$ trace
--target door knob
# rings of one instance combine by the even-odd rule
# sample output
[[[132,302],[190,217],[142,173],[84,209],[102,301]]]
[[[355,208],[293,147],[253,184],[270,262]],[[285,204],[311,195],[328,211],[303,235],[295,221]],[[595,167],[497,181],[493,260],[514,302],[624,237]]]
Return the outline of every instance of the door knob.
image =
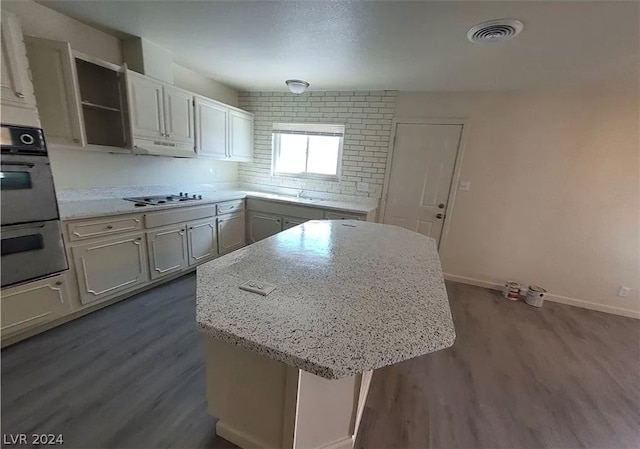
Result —
[[[442,209],[445,208],[445,204],[444,203],[440,203],[438,206],[438,208]]]
[[[438,213],[436,216],[437,219],[441,219],[445,216],[441,213]]]

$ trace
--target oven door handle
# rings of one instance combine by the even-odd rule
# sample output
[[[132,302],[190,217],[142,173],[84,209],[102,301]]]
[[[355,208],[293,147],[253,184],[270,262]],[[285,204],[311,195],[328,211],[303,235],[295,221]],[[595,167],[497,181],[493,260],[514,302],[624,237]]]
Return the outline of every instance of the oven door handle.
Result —
[[[34,163],[24,162],[2,162],[0,165],[3,166],[7,165],[8,166],[22,166],[30,168],[36,167]]]

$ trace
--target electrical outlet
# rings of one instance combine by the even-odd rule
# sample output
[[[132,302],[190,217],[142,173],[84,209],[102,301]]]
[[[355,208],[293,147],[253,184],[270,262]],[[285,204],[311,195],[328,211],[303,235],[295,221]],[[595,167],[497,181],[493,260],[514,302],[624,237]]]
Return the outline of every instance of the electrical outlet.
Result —
[[[357,191],[364,192],[368,192],[369,190],[369,183],[365,182],[358,182],[357,185]]]
[[[470,189],[470,181],[460,181],[459,184],[459,190],[462,191],[469,191]]]
[[[616,296],[624,298],[628,297],[631,291],[631,287],[621,286],[620,287]]]

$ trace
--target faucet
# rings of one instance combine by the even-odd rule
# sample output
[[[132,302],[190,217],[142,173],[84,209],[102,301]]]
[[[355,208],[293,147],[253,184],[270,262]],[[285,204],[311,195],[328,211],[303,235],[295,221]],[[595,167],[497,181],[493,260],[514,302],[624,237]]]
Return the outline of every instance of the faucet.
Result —
[[[297,193],[297,198],[303,198],[303,196],[302,196],[304,192],[304,190],[299,190]]]

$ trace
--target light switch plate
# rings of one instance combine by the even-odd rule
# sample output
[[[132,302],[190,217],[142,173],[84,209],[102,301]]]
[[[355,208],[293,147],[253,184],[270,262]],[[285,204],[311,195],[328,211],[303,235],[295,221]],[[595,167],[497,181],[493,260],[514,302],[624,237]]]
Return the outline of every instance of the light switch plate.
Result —
[[[470,181],[460,181],[459,184],[459,190],[462,191],[469,191],[470,189]]]
[[[249,281],[239,286],[240,289],[265,296],[271,293],[276,287],[275,285],[257,281]]]

